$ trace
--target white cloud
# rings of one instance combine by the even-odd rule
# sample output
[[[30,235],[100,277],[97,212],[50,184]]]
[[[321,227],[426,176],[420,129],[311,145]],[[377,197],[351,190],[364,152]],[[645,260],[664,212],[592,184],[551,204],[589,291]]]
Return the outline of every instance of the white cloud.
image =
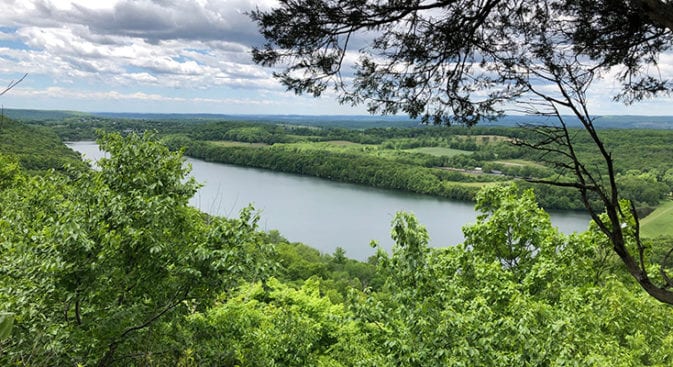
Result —
[[[6,72],[27,70],[33,74],[41,74],[55,79],[82,78],[99,81],[103,80],[122,85],[133,83],[160,85],[171,87],[190,86],[198,82],[203,88],[226,85],[229,80],[234,87],[261,86],[278,89],[278,83],[271,81],[271,73],[252,64],[249,53],[251,41],[259,38],[253,25],[243,12],[254,8],[253,1],[245,0],[224,1],[220,0],[184,1],[141,0],[137,1],[125,0],[106,2],[36,0],[18,2],[11,10],[0,15],[0,20],[17,27],[15,34],[2,33],[2,39],[13,39],[21,41],[28,46],[28,50],[7,49],[1,58],[8,62],[21,60],[12,67],[2,68]],[[250,80],[244,84],[240,80]]]
[[[118,101],[122,100],[145,101],[178,102],[188,102],[201,103],[205,102],[212,103],[231,103],[244,104],[248,103],[255,104],[274,104],[274,101],[262,100],[251,100],[231,98],[214,98],[192,97],[181,97],[167,96],[155,93],[136,92],[130,93],[125,93],[113,90],[109,91],[87,91],[77,90],[61,87],[50,87],[42,90],[36,89],[18,89],[12,93],[14,97],[45,97],[61,99],[66,98],[71,98],[79,100],[88,100],[93,101],[98,100],[102,101],[111,100]]]
[[[273,70],[255,65],[250,58],[250,47],[263,43],[256,27],[245,13],[257,7],[267,9],[277,5],[277,0],[107,0],[103,1],[73,0],[6,0],[0,17],[0,78],[10,79],[29,71],[30,77],[13,94],[19,96],[102,102],[106,100],[165,103],[172,107],[181,104],[235,105],[283,106],[287,109],[298,108],[308,111],[328,105],[325,110],[361,113],[364,109],[352,110],[338,106],[329,98],[317,100],[295,96],[284,92],[284,88],[271,76]],[[603,79],[594,81],[591,104],[602,114],[606,109],[623,108],[609,101],[619,88],[612,75],[605,75]],[[661,56],[658,73],[673,76],[673,54]],[[351,68],[358,58],[357,52],[348,52],[344,59],[343,75],[347,81],[352,76]],[[372,38],[370,33],[351,39],[355,48],[365,45]],[[191,97],[174,97],[178,92]],[[627,111],[635,111],[638,107],[634,106]],[[126,92],[99,92],[121,90]],[[332,92],[326,95],[334,99]]]

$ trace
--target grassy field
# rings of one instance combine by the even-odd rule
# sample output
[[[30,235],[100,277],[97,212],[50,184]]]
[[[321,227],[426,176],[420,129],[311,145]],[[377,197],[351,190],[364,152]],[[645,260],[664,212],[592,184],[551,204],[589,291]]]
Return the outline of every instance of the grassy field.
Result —
[[[670,200],[659,206],[653,213],[641,220],[641,232],[644,237],[656,237],[664,235],[673,235],[673,201]]]
[[[353,142],[344,140],[333,140],[331,141],[326,141],[323,143],[329,145],[342,146],[363,146],[363,144]]]
[[[344,153],[354,153],[361,154],[368,149],[374,149],[377,147],[369,145],[346,141],[325,141],[323,142],[304,142],[286,143],[276,144],[273,146],[280,146],[289,147],[294,149],[298,149],[302,151],[326,151]]]
[[[450,157],[462,154],[471,154],[474,152],[468,151],[455,149],[443,147],[418,147],[420,148],[409,149],[405,151],[411,152],[422,153],[435,156],[445,156]]]
[[[505,165],[514,166],[527,166],[540,167],[544,167],[544,165],[542,164],[527,160],[519,159],[509,159],[505,160],[499,160],[493,161],[493,163],[497,163]]]
[[[268,144],[262,143],[252,143],[233,141],[215,141],[211,143],[213,143],[220,146],[229,147],[259,147],[268,146]]]

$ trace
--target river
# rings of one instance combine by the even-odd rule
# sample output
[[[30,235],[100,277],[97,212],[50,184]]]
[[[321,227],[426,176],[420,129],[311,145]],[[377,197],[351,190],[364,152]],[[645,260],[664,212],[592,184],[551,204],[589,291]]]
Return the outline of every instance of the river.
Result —
[[[192,166],[192,175],[204,185],[192,199],[190,204],[209,214],[233,217],[244,207],[252,203],[261,215],[260,228],[266,231],[276,229],[288,240],[305,243],[325,253],[331,253],[339,246],[345,249],[348,257],[364,260],[375,253],[369,242],[375,240],[389,251],[393,243],[390,237],[390,223],[397,211],[408,211],[414,213],[422,224],[428,229],[431,245],[437,247],[455,245],[463,240],[461,227],[475,221],[476,215],[472,203],[456,201],[428,196],[335,182],[318,178],[299,176],[259,169],[222,164],[187,158],[187,162]],[[551,216],[553,224],[566,233],[586,230],[590,218],[585,213],[571,212],[552,212]],[[68,146],[94,161],[103,156],[95,142],[69,142]]]

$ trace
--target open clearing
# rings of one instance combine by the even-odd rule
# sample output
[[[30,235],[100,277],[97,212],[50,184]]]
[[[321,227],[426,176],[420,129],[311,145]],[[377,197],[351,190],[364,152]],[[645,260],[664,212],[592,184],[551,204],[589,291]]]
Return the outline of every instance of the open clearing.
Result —
[[[268,144],[262,143],[250,143],[234,141],[212,141],[214,144],[225,147],[261,147],[268,146]]]
[[[517,167],[526,166],[541,167],[545,167],[544,165],[536,162],[520,159],[509,159],[505,160],[499,160],[493,161],[493,163],[502,164],[508,166],[519,166]]]
[[[409,149],[404,151],[412,152],[421,153],[437,156],[445,156],[450,157],[463,154],[471,154],[474,152],[468,151],[455,149],[443,147],[418,147],[420,148]]]
[[[673,212],[673,201],[668,200],[649,215],[641,220],[641,232],[644,237],[656,237],[666,235],[673,235]]]

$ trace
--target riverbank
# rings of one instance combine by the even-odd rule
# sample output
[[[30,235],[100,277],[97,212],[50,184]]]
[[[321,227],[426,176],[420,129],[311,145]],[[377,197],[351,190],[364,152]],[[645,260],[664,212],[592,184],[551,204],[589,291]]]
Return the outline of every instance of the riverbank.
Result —
[[[472,201],[479,188],[495,183],[515,181],[523,188],[533,187],[539,204],[545,209],[584,210],[584,204],[573,188],[530,184],[529,180],[572,182],[576,178],[561,164],[562,157],[551,157],[533,149],[523,149],[510,143],[517,140],[536,141],[535,129],[480,126],[470,128],[456,127],[437,127],[348,129],[286,124],[261,124],[239,121],[161,121],[96,119],[96,121],[57,121],[49,124],[63,137],[94,136],[93,128],[123,132],[154,130],[175,150],[185,146],[188,155],[209,161],[233,164],[363,185],[466,201]],[[673,131],[617,129],[599,131],[613,158],[617,182],[622,197],[632,199],[643,216],[653,211],[673,189],[673,168],[670,164],[670,141],[673,137]],[[605,176],[594,145],[581,129],[573,132],[575,148],[588,167],[594,167],[596,175]]]
[[[403,138],[387,139],[377,144],[369,144],[344,140],[309,141],[305,138],[297,142],[267,144],[222,140],[196,140],[181,136],[170,136],[164,141],[174,149],[186,147],[186,155],[208,161],[267,169],[275,171],[327,179],[334,181],[359,184],[371,187],[405,191],[449,199],[473,202],[476,194],[482,187],[497,183],[516,182],[523,188],[533,187],[542,206],[548,209],[567,210],[584,210],[583,204],[576,192],[568,188],[552,187],[542,187],[528,183],[522,177],[546,178],[554,172],[542,165],[502,151],[512,148],[503,137],[497,139],[490,136],[460,136],[459,143],[453,144],[465,149],[445,146],[426,147],[422,144],[450,144],[446,141],[419,141]]]
[[[209,214],[235,217],[241,209],[251,204],[260,212],[260,229],[266,231],[277,230],[290,241],[304,243],[317,249],[322,253],[331,254],[339,247],[345,250],[348,257],[363,261],[376,252],[369,244],[374,239],[386,250],[391,250],[393,242],[390,236],[391,221],[397,211],[412,212],[427,229],[430,236],[430,245],[437,247],[452,246],[463,241],[462,227],[475,221],[476,215],[473,203],[391,190],[385,190],[309,177],[211,162],[189,158],[187,162],[192,166],[192,175],[203,185],[189,204]],[[586,230],[589,220],[588,216],[580,211],[551,212],[552,223],[565,233]],[[70,142],[69,146],[85,155],[87,159],[95,160],[103,156],[94,142]]]

